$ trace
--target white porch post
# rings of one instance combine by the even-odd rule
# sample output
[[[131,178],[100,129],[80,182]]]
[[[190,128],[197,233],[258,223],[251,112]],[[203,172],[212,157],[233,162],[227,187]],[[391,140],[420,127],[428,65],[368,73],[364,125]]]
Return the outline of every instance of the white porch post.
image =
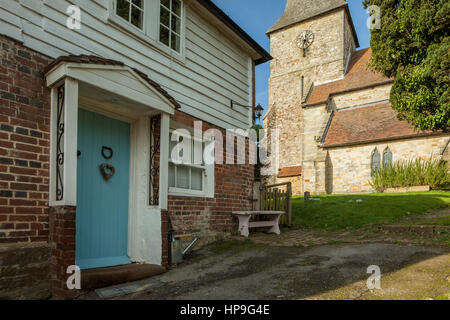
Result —
[[[65,205],[72,206],[76,206],[77,202],[76,191],[77,193],[77,154],[78,118],[78,99],[79,95],[78,88],[78,81],[69,78],[65,78],[65,114],[64,153],[65,160],[64,167],[64,185],[65,189],[63,198]]]
[[[66,77],[61,84],[53,86],[51,92],[51,121],[50,144],[50,195],[49,200],[51,206],[76,206],[77,174],[77,146],[78,112],[78,81]],[[62,183],[62,199],[57,199],[58,137],[59,125],[63,125],[63,130],[62,139],[59,146],[63,153],[63,161],[59,169],[61,173]],[[64,86],[64,97],[63,101],[59,101],[58,93],[61,86]],[[58,111],[59,103],[63,103],[61,110],[61,115],[60,123],[58,123]]]
[[[159,205],[162,210],[167,210],[168,206],[168,172],[169,150],[169,133],[170,119],[170,115],[165,113],[161,113],[160,138],[160,166],[159,197]]]

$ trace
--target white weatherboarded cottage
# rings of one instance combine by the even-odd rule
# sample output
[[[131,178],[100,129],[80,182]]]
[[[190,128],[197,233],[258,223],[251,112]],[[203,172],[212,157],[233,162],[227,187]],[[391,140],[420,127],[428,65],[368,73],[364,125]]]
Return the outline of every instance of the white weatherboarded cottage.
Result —
[[[71,296],[66,289],[66,268],[72,264],[86,270],[140,263],[163,266],[168,264],[168,228],[183,239],[199,237],[206,243],[230,232],[234,224],[230,211],[250,209],[252,205],[253,165],[178,165],[170,160],[170,133],[180,127],[192,132],[195,121],[202,121],[202,130],[214,128],[224,131],[230,128],[248,129],[254,122],[254,67],[271,59],[270,55],[209,0],[0,0],[1,82],[1,143],[5,176],[0,176],[2,209],[0,218],[12,223],[0,224],[0,243],[21,244],[21,250],[36,252],[35,246],[52,250],[48,257],[41,258],[40,263],[52,263],[53,294]]]

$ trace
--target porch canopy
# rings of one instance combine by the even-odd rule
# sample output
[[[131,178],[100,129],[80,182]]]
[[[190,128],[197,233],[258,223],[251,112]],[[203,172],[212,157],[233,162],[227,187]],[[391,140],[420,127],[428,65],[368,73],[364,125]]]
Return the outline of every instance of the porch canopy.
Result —
[[[161,138],[168,137],[169,131],[169,118],[180,105],[172,96],[157,83],[149,78],[146,74],[121,62],[95,56],[83,55],[71,55],[58,58],[45,68],[44,73],[46,77],[47,86],[51,88],[50,170],[50,206],[76,206],[77,149],[78,111],[79,104],[92,111],[133,123],[154,115],[161,114]],[[161,143],[161,159],[160,176],[167,176],[166,167],[163,160],[168,157],[168,148],[165,143]],[[164,209],[166,195],[162,191],[159,198],[164,200],[160,207]],[[165,190],[165,179],[160,181],[161,190]],[[137,130],[141,130],[142,125],[138,125]]]

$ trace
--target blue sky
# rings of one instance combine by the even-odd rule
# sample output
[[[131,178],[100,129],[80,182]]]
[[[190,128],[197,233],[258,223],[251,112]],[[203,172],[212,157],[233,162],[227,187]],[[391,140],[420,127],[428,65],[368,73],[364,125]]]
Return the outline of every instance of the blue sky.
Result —
[[[270,42],[265,33],[278,19],[283,14],[287,0],[212,0],[217,5],[239,25],[265,49],[270,53]],[[370,33],[366,25],[368,14],[364,9],[362,5],[362,0],[347,0],[360,43],[360,49],[366,48],[370,46]],[[265,109],[268,107],[268,81],[270,74],[270,64],[266,63],[256,68],[256,102],[261,104]]]

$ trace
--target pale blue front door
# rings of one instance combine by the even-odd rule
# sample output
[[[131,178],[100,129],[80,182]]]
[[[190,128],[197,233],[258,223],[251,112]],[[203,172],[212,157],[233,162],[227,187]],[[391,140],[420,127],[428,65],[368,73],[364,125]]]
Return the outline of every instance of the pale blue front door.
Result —
[[[128,231],[129,192],[130,150],[130,124],[104,116],[99,114],[79,109],[78,130],[77,204],[76,221],[76,264],[82,269],[87,269],[127,264],[131,261],[127,255]],[[115,167],[115,173],[109,180],[105,180],[100,170],[101,164],[109,164]],[[112,152],[107,149],[102,153],[103,147],[110,148]],[[110,169],[104,172],[111,173]],[[110,156],[112,155],[111,159],[105,159]]]

